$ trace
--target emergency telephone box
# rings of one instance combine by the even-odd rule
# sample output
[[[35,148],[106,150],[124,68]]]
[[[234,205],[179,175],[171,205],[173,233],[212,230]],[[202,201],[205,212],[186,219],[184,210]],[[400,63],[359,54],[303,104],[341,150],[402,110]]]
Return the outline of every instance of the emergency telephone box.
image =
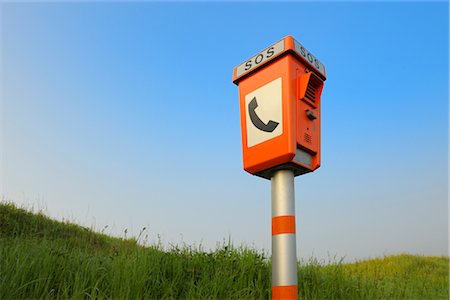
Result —
[[[320,165],[320,149],[321,95],[326,77],[325,66],[302,45],[291,36],[287,36],[234,68],[233,73],[233,81],[239,89],[240,114],[244,170],[252,174],[269,179],[274,171],[281,169],[292,169],[296,176],[316,170]]]

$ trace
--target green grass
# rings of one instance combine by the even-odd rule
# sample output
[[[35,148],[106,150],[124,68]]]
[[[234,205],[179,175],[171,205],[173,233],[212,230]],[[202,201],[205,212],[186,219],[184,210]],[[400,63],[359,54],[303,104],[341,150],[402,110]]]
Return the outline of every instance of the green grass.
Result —
[[[144,247],[139,245],[135,239],[120,239],[97,233],[77,225],[54,221],[41,214],[34,214],[7,203],[0,203],[0,299],[268,299],[271,295],[271,262],[260,252],[243,247],[236,248],[229,243],[223,245],[215,251],[209,252],[185,246],[180,248],[176,246],[165,250],[158,245]],[[323,265],[312,259],[306,263],[299,263],[298,271],[299,283],[299,298],[304,299],[448,299],[449,285],[449,257],[430,257],[407,255],[399,255],[347,264],[339,263]]]

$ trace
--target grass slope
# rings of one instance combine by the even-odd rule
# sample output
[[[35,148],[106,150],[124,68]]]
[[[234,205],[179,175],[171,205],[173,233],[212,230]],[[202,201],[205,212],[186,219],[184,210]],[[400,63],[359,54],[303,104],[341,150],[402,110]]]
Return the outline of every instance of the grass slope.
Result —
[[[268,299],[271,295],[271,263],[263,254],[247,248],[236,248],[231,245],[224,245],[212,253],[186,247],[182,248],[175,247],[165,252],[159,246],[142,247],[133,239],[119,239],[100,234],[76,225],[54,221],[41,214],[34,214],[7,203],[0,203],[0,299],[149,299]],[[315,260],[299,265],[299,298],[304,299],[448,299],[448,275],[449,259],[445,257],[431,257],[400,255],[347,264],[322,265]]]

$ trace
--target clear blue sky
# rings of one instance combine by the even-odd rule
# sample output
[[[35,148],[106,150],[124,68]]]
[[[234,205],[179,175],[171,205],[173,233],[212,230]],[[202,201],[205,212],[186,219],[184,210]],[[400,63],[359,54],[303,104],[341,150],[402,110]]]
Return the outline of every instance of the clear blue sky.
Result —
[[[429,255],[448,255],[448,4],[443,1],[430,3],[381,2],[375,3],[250,2],[216,3],[95,3],[73,4],[1,3],[1,195],[6,199],[28,207],[46,208],[48,214],[59,219],[68,219],[99,230],[108,225],[107,233],[121,236],[124,229],[135,236],[143,226],[149,228],[150,241],[161,235],[163,243],[202,244],[208,250],[229,237],[237,245],[244,244],[270,252],[270,182],[248,174],[242,168],[238,97],[238,88],[231,81],[233,67],[287,35],[292,35],[325,64],[328,76],[322,96],[322,166],[316,172],[296,178],[297,245],[299,258],[338,256],[351,260],[404,252]]]

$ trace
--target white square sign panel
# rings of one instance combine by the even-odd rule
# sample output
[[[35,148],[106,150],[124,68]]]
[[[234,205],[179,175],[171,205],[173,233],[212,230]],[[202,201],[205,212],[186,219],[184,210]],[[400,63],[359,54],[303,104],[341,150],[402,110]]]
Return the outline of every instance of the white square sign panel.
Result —
[[[247,146],[250,147],[254,146],[281,135],[283,126],[282,121],[282,78],[280,77],[251,92],[245,96],[247,140]]]

